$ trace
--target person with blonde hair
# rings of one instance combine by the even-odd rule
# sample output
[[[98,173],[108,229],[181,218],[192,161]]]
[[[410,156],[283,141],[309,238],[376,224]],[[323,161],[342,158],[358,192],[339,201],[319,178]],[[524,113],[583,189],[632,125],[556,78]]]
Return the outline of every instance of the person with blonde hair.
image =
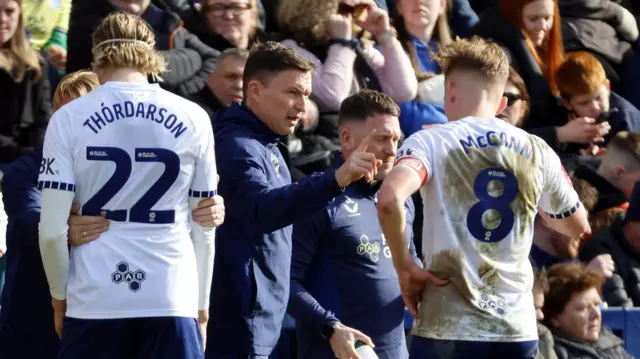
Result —
[[[88,93],[94,89],[100,86],[98,79],[95,73],[87,70],[81,70],[64,76],[60,83],[56,88],[53,99],[54,112],[56,111],[66,104]]]
[[[494,116],[506,106],[507,99],[503,95],[510,68],[507,56],[497,44],[476,37],[454,41],[441,49],[435,56],[445,76],[445,110],[449,123],[417,132],[405,141],[398,153],[394,169],[387,175],[378,195],[378,215],[399,279],[404,300],[415,319],[410,356],[418,358],[494,358],[533,359],[536,355],[538,337],[532,291],[533,275],[528,257],[532,243],[534,218],[539,211],[551,227],[572,237],[580,237],[589,230],[586,212],[553,150],[542,140]],[[415,263],[406,244],[404,201],[419,189],[424,205],[423,244],[424,270]]]
[[[213,135],[207,114],[197,105],[149,83],[148,77],[158,77],[165,67],[164,59],[155,49],[155,34],[144,21],[132,14],[114,13],[106,17],[93,34],[93,63],[101,86],[86,95],[63,106],[54,115],[45,137],[43,160],[48,169],[40,174],[39,187],[43,190],[39,242],[45,271],[53,301],[56,330],[61,337],[59,358],[84,358],[97,355],[101,358],[150,358],[195,359],[204,357],[203,336],[208,319],[209,296],[213,264],[213,245],[215,229],[198,224],[188,210],[196,208],[200,199],[215,196],[217,184]],[[67,249],[67,222],[74,198],[79,201],[81,215],[102,216],[110,221],[109,229],[88,245]]]

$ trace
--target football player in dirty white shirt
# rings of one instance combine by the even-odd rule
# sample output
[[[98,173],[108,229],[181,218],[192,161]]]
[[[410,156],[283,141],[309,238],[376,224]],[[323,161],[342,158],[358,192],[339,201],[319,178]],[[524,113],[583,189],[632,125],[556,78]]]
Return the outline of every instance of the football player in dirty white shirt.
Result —
[[[532,242],[534,219],[539,212],[553,228],[572,237],[579,237],[589,230],[586,214],[557,156],[544,141],[494,117],[507,105],[503,94],[509,71],[508,59],[500,47],[476,37],[456,41],[442,49],[436,57],[445,75],[445,111],[450,123],[417,132],[406,140],[399,151],[395,166],[383,183],[379,195],[378,213],[399,277],[404,300],[415,318],[411,351],[411,358],[506,358],[515,359],[534,358],[537,350],[537,332],[535,311],[531,291],[533,280],[532,268],[528,258]],[[420,269],[412,260],[404,236],[404,201],[419,188],[424,204],[423,250],[425,270]]]
[[[212,129],[207,114],[199,106],[147,82],[148,75],[157,76],[164,70],[164,59],[155,50],[155,34],[138,16],[121,13],[108,15],[93,35],[94,64],[101,87],[67,104],[56,112],[49,123],[43,147],[43,162],[50,167],[40,175],[39,185],[42,190],[40,245],[44,267],[52,295],[56,322],[66,311],[58,358],[152,358],[191,359],[204,357],[202,330],[207,322],[213,264],[214,228],[203,227],[192,220],[190,212],[201,199],[215,196],[217,182]],[[67,218],[74,199],[81,203],[81,215],[103,215],[112,222],[97,242],[67,249]]]

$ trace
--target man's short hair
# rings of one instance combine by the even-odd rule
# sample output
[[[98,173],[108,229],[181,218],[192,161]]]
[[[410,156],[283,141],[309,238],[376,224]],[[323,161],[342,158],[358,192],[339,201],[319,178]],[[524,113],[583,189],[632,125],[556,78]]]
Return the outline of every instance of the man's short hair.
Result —
[[[65,104],[88,93],[94,89],[100,86],[97,76],[92,71],[84,70],[81,70],[68,74],[62,78],[55,91],[53,101],[54,111],[56,111]]]
[[[289,46],[277,42],[267,41],[269,42],[259,43],[252,47],[251,51],[246,63],[243,76],[243,95],[247,97],[247,87],[250,81],[256,80],[266,85],[272,76],[281,72],[289,70],[297,70],[303,72],[310,72],[315,69],[315,65],[307,58],[295,49]]]
[[[617,133],[615,137],[607,144],[607,154],[603,157],[601,165],[605,170],[612,170],[613,167],[622,166],[627,170],[640,171],[640,132],[632,132],[622,131]]]
[[[581,51],[567,54],[564,60],[556,71],[556,79],[559,92],[562,97],[568,100],[574,96],[587,95],[596,93],[600,86],[604,85],[607,79],[604,69],[601,62],[588,52]]]
[[[399,116],[400,110],[395,101],[389,96],[374,90],[362,90],[346,98],[341,104],[339,112],[339,126],[348,121],[365,121],[371,116],[381,114],[395,116]]]
[[[469,39],[463,39],[459,38],[449,44],[442,47],[433,57],[437,62],[445,76],[454,71],[460,70],[477,72],[491,82],[500,83],[506,83],[509,75],[509,71],[510,67],[508,58],[504,51],[496,44],[476,36]]]
[[[225,59],[230,58],[239,58],[246,59],[250,56],[250,51],[246,49],[238,48],[230,48],[225,50],[219,55],[218,59],[218,63],[222,63]]]
[[[546,324],[550,325],[552,320],[564,311],[565,307],[575,294],[581,293],[594,288],[600,293],[605,278],[601,273],[587,268],[581,263],[561,263],[551,266],[547,272],[547,277],[549,288],[545,295],[545,301],[543,311]]]

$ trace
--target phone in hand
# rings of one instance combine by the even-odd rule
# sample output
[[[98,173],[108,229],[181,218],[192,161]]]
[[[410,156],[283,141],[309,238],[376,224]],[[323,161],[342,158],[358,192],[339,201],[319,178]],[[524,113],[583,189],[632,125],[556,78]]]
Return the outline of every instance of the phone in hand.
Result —
[[[605,123],[603,122],[608,122],[612,119],[614,115],[616,115],[619,111],[616,107],[612,108],[607,111],[603,112],[595,119],[595,123],[598,124]]]

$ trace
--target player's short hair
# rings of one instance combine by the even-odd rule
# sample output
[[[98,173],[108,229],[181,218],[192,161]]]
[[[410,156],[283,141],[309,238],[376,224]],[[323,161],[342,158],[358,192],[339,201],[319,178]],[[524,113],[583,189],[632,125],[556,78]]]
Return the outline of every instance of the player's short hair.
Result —
[[[600,167],[606,171],[610,171],[617,166],[621,166],[628,170],[636,171],[640,171],[640,132],[632,132],[622,131],[617,133],[615,137],[607,144],[607,152],[603,158]]]
[[[315,65],[294,48],[277,42],[268,41],[254,45],[251,50],[245,66],[243,77],[243,94],[246,98],[247,92],[247,87],[250,81],[256,80],[263,84],[267,85],[272,76],[287,70],[297,70],[303,72],[310,72],[315,70]]]
[[[165,59],[155,50],[156,40],[154,32],[142,19],[135,15],[126,13],[112,13],[107,16],[97,28],[93,34],[93,61],[96,69],[111,67],[130,68],[135,68],[159,81],[160,75],[165,69]]]
[[[584,51],[568,53],[564,60],[556,71],[557,86],[561,96],[567,100],[575,96],[594,94],[606,82],[607,78],[603,67],[599,60],[589,53]]]
[[[68,74],[62,78],[55,91],[53,98],[54,111],[56,111],[65,104],[88,93],[94,89],[100,86],[97,76],[94,72],[86,70],[81,70]]]
[[[400,110],[395,101],[389,96],[380,92],[372,90],[362,90],[346,98],[341,104],[339,112],[339,126],[349,121],[365,121],[371,116],[381,114],[395,116],[399,116]]]
[[[453,72],[461,70],[475,72],[480,74],[490,82],[501,83],[506,83],[509,76],[509,71],[510,67],[508,58],[504,51],[496,44],[474,35],[472,38],[466,39],[459,38],[447,45],[441,47],[439,51],[432,57],[436,60],[445,76]]]
[[[547,277],[549,288],[545,295],[545,301],[543,309],[544,319],[547,325],[552,324],[549,322],[563,312],[565,307],[574,294],[582,293],[594,287],[600,294],[605,278],[601,273],[587,268],[581,263],[559,263],[550,267],[547,272]]]

